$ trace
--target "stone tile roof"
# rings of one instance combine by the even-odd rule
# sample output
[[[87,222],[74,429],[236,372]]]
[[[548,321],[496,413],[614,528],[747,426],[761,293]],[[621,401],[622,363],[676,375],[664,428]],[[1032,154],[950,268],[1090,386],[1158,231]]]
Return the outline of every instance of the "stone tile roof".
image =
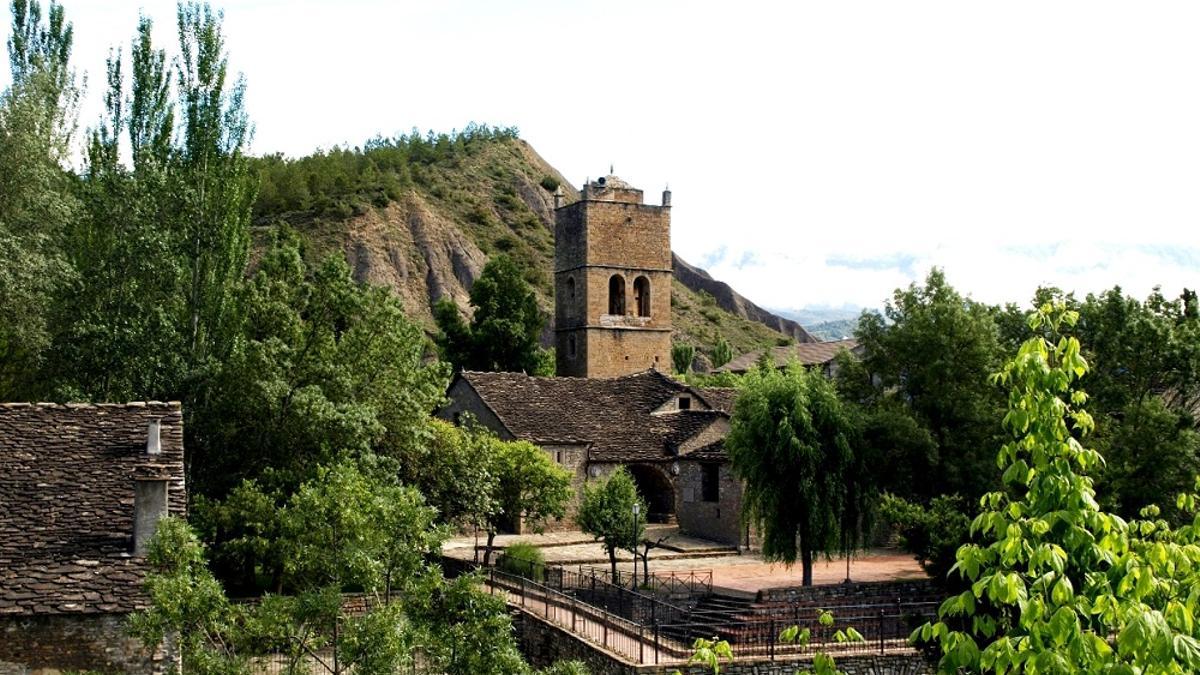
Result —
[[[723,411],[728,413],[732,413],[734,409],[734,405],[738,390],[734,388],[716,387],[710,387],[706,388],[694,388],[705,401],[714,409]]]
[[[656,371],[650,370],[628,376],[604,379],[557,377],[534,377],[519,373],[464,372],[458,376],[469,384],[514,437],[543,445],[573,443],[589,444],[591,461],[664,461],[674,457],[679,446],[727,414],[721,410],[693,410],[653,413],[681,392],[696,395],[715,407],[703,393]]]
[[[844,339],[832,341],[797,344],[771,348],[771,358],[778,367],[782,367],[793,360],[798,360],[802,365],[809,366],[828,364],[842,350],[854,351],[859,346],[856,339]],[[714,371],[725,372],[743,373],[751,369],[763,354],[762,350],[757,350],[739,356]]]
[[[132,556],[134,477],[169,476],[169,510],[172,515],[185,515],[185,500],[182,417],[178,401],[120,404],[0,404],[0,615],[127,613],[145,605],[142,583],[146,568],[145,559]],[[161,455],[147,456],[146,445],[149,422],[160,419]]]

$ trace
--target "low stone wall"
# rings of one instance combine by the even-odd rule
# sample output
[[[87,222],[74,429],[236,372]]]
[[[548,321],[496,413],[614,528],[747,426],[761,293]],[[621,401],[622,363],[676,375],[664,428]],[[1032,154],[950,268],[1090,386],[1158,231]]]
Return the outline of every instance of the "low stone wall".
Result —
[[[176,657],[170,650],[153,653],[128,634],[126,626],[127,615],[57,615],[0,617],[0,675],[20,675],[89,670],[103,672],[138,673],[166,673]]]
[[[572,634],[566,630],[518,609],[514,614],[514,627],[521,650],[529,662],[536,667],[544,668],[558,661],[575,660],[585,663],[592,675],[666,675],[679,671],[687,675],[708,675],[709,671],[702,668],[673,665],[638,665],[627,662]],[[918,654],[863,654],[837,657],[837,667],[849,675],[930,675],[934,672]],[[811,670],[811,657],[782,657],[776,661],[760,658],[744,659],[722,664],[721,672],[728,675],[790,675]]]
[[[903,581],[868,582],[762,589],[758,595],[758,602],[783,602],[819,606],[823,603],[842,605],[859,603],[866,604],[881,604],[895,602],[898,597],[904,602],[938,601],[948,596],[933,579]]]

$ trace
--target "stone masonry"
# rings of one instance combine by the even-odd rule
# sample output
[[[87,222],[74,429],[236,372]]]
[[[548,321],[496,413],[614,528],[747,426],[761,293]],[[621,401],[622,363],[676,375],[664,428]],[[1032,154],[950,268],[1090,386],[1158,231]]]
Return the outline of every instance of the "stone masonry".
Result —
[[[651,369],[669,369],[671,341],[670,296],[672,276],[672,259],[670,247],[670,192],[664,192],[662,206],[642,204],[643,193],[613,175],[585,184],[579,201],[556,210],[555,292],[556,306],[556,355],[558,376],[615,377]]]

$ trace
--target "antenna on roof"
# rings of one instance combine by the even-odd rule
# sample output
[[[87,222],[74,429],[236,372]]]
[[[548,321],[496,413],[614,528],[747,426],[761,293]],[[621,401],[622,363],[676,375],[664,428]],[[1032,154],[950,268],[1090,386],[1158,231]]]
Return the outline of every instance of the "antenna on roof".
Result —
[[[609,175],[613,175],[614,173],[613,165],[610,161],[610,170]]]

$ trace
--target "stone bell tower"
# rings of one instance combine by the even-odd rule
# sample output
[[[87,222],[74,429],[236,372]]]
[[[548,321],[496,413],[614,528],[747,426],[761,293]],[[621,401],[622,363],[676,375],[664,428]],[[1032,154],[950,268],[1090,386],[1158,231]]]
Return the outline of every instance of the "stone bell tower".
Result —
[[[556,369],[559,376],[610,378],[654,368],[670,370],[672,257],[670,243],[670,191],[664,191],[661,206],[643,204],[643,191],[611,175],[584,184],[580,201],[556,209],[555,252]]]

